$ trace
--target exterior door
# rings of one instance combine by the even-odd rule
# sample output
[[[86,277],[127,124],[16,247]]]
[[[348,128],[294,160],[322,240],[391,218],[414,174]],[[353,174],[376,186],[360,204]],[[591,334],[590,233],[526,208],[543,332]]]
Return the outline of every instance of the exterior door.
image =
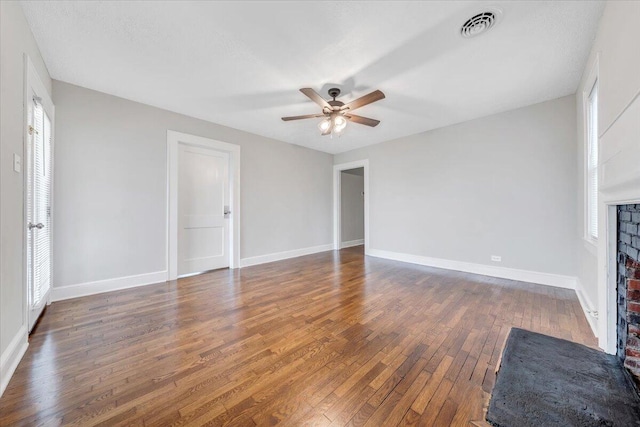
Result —
[[[34,91],[30,91],[30,98],[28,102],[28,127],[26,173],[26,267],[28,299],[28,322],[30,332],[45,307],[50,301],[51,276],[52,264],[52,223],[51,208],[52,196],[53,152],[52,148],[53,140],[52,111],[43,104],[41,99]]]
[[[229,157],[228,153],[201,147],[179,144],[178,159],[178,276],[190,275],[210,270],[229,267]]]

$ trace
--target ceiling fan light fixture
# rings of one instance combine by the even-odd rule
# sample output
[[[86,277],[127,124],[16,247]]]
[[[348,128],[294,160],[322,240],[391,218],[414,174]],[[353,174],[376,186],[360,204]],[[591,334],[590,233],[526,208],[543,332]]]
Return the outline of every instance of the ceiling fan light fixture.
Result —
[[[347,120],[341,115],[336,115],[333,121],[334,126],[333,128],[335,133],[340,133],[345,129],[347,122]]]
[[[327,119],[322,120],[318,125],[319,130],[324,134],[328,133],[329,130],[332,124],[330,118],[325,118]]]

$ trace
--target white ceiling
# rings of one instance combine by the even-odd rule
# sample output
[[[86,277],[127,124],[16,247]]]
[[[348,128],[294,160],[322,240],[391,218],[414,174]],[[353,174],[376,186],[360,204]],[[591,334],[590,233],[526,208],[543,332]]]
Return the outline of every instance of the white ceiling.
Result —
[[[147,1],[93,2],[21,2],[52,78],[328,153],[336,153],[575,93],[604,4],[592,1],[470,2],[151,2]],[[357,110],[358,114],[383,121],[376,129],[350,123],[342,138],[320,137],[316,119],[293,122],[280,121],[281,116],[317,113],[320,109],[297,90],[302,87],[313,87],[325,97],[328,87],[340,86],[345,102],[380,88],[388,98]],[[476,38],[464,39],[458,33],[464,20],[490,7],[502,9],[502,18],[492,30]]]

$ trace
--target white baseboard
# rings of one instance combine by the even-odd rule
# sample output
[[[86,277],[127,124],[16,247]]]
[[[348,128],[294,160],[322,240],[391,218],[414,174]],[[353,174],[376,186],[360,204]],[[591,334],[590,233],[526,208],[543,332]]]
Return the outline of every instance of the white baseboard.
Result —
[[[599,322],[598,312],[595,308],[588,295],[584,290],[582,284],[578,278],[576,285],[576,294],[580,303],[582,309],[595,337],[598,337],[598,320]]]
[[[240,267],[246,267],[261,264],[283,260],[317,253],[333,250],[333,244],[327,244],[323,245],[293,250],[246,258],[240,259]]]
[[[167,281],[167,270],[162,271],[103,280],[72,285],[52,288],[52,301],[57,301],[91,295],[130,288],[158,283]]]
[[[364,239],[356,239],[358,240],[354,240],[343,242],[341,244],[341,248],[345,248],[362,245],[364,244]]]
[[[368,255],[376,257],[433,267],[459,271],[494,277],[502,278],[545,285],[568,289],[576,289],[576,277],[547,273],[501,267],[458,261],[427,257],[381,250],[375,249],[370,249]]]
[[[0,397],[3,394],[8,384],[20,361],[24,355],[28,347],[28,335],[26,326],[24,324],[18,331],[5,350],[0,356]]]

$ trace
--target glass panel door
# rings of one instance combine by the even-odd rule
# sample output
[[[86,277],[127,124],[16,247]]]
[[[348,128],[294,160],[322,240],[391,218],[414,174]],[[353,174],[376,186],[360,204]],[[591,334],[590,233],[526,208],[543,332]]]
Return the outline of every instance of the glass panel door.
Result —
[[[29,134],[27,152],[27,241],[27,272],[29,315],[29,329],[31,330],[48,302],[51,283],[51,233],[52,229],[51,216],[52,168],[52,126],[50,118],[35,93],[30,103],[29,120]]]

